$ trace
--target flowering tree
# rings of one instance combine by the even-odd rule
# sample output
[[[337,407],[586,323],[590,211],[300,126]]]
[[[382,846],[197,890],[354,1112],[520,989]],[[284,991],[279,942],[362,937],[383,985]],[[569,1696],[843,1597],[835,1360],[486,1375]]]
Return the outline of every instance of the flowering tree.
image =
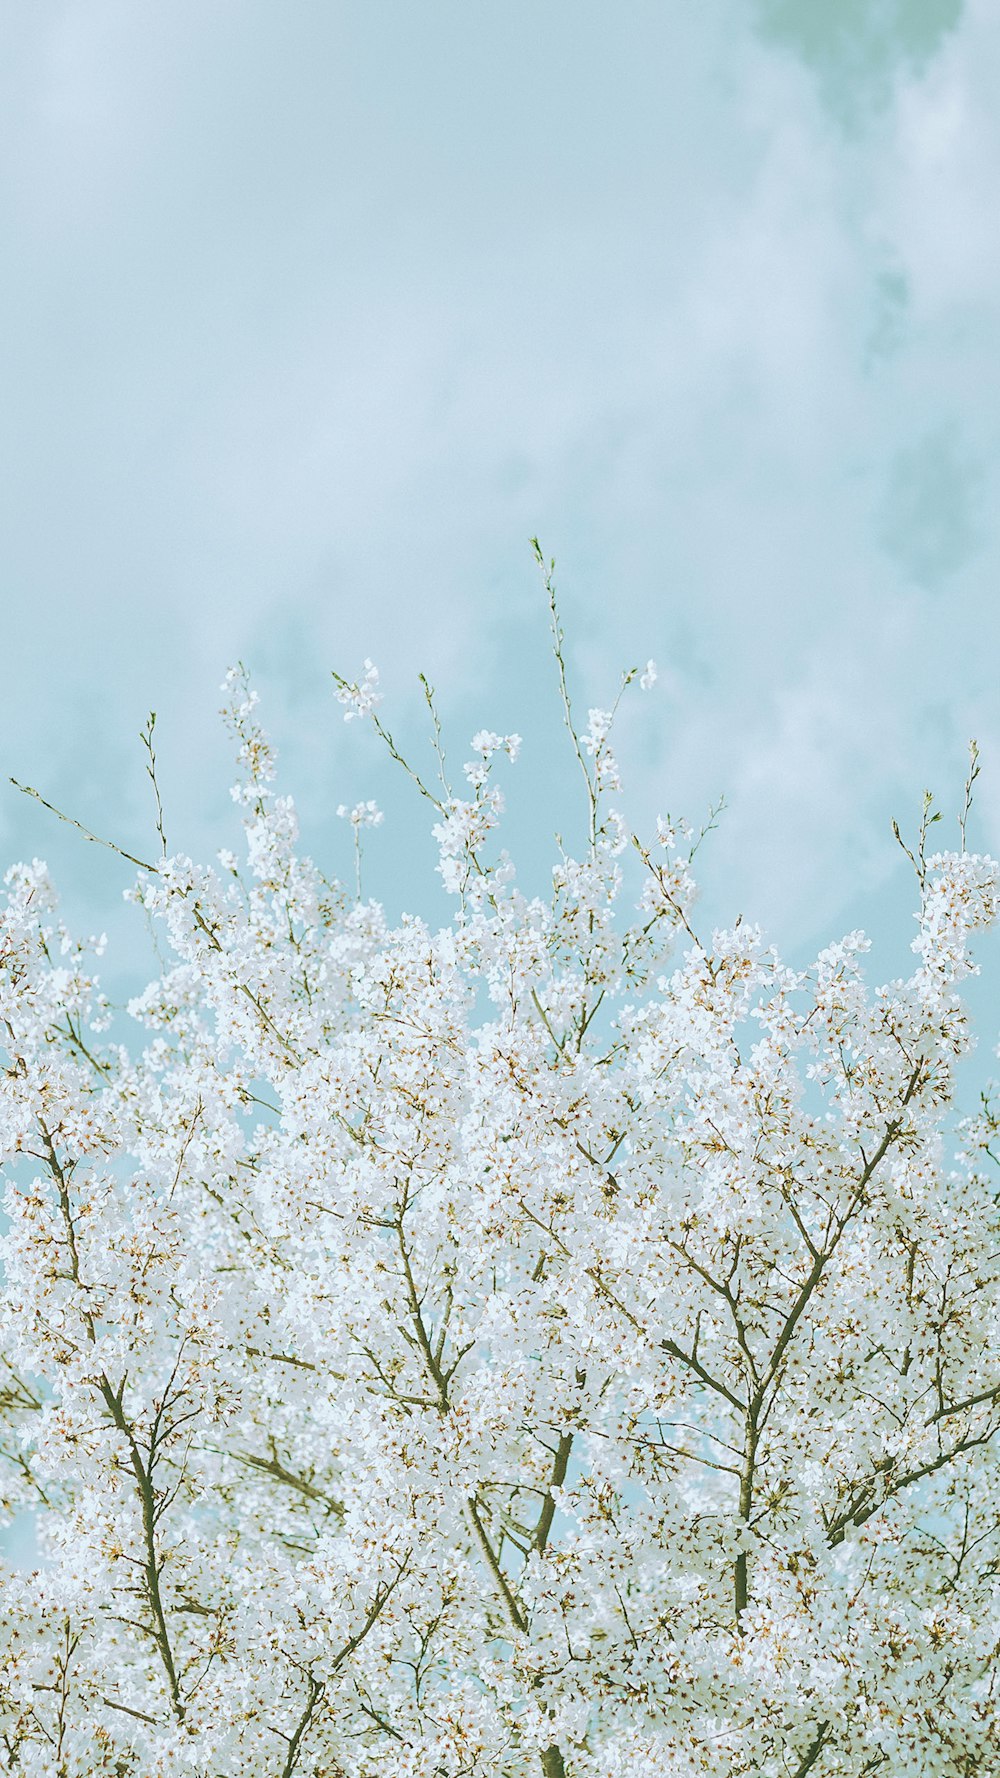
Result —
[[[653,843],[634,842],[621,812],[609,711],[574,725],[553,598],[556,667],[585,796],[587,846],[555,864],[550,899],[526,899],[493,836],[503,809],[494,769],[519,738],[478,733],[461,794],[410,769],[431,808],[454,919],[439,932],[332,886],[296,849],[296,825],[242,674],[227,679],[227,714],[238,741],[247,855],[204,867],[178,855],[141,866],[132,896],[162,932],[171,960],[128,1011],[148,1037],[120,1044],[87,950],[64,931],[41,863],[9,871],[0,950],[4,1064],[0,1130],[6,1173],[0,1446],[6,1511],[35,1514],[38,1570],[6,1567],[0,1611],[0,1739],[9,1772],[58,1778],[306,1778],[593,1778],[983,1775],[1000,1761],[998,1209],[990,1102],[963,1124],[953,1116],[953,1067],[971,1041],[955,985],[972,969],[968,940],[997,913],[998,866],[970,852],[914,852],[921,898],[914,973],[874,992],[863,981],[859,932],[793,971],[748,923],[696,937],[690,830],[660,821]],[[347,716],[370,720],[396,757],[370,666],[359,683],[336,682]],[[627,853],[642,866],[641,903],[624,911]],[[378,811],[367,802],[349,813],[357,842]]]

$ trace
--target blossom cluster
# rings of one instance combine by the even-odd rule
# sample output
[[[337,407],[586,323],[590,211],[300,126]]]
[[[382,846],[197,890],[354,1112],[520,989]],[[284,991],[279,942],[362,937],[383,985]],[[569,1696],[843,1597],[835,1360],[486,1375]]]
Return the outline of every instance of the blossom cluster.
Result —
[[[997,916],[998,865],[963,850],[926,859],[912,975],[872,990],[858,932],[793,970],[748,922],[699,937],[690,829],[665,820],[645,847],[602,799],[621,788],[606,712],[592,711],[576,751],[588,779],[589,844],[557,859],[549,897],[527,897],[494,835],[504,809],[490,770],[521,738],[482,730],[473,738],[469,798],[433,797],[442,876],[455,908],[440,930],[345,891],[306,859],[244,676],[227,680],[228,718],[237,740],[246,855],[220,854],[219,870],[177,855],[140,871],[131,894],[161,933],[164,970],[129,1006],[133,1040],[123,1041],[100,990],[93,951],[66,932],[43,864],[11,869],[0,921],[1,1139],[5,1177],[0,1397],[0,1491],[6,1516],[31,1514],[39,1553],[33,1570],[6,1564],[0,1601],[0,1745],[23,1778],[633,1778],[967,1778],[1000,1766],[1000,1219],[991,1104],[955,1130],[955,1067],[973,1040],[957,988],[972,966],[970,943]],[[359,683],[337,682],[346,717],[374,717],[378,677],[369,662]],[[381,819],[368,801],[342,809],[356,831]]]

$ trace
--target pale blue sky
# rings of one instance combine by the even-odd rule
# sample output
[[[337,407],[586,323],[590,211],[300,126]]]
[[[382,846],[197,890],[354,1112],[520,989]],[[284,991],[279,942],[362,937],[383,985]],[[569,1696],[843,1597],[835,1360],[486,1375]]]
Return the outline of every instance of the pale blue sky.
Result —
[[[656,656],[663,678],[625,730],[636,810],[700,813],[722,791],[731,805],[706,861],[709,918],[756,916],[793,948],[816,944],[909,898],[887,822],[915,818],[925,782],[956,805],[970,733],[985,752],[978,842],[1000,849],[999,523],[1000,13],[991,0],[422,0],[242,0],[54,0],[4,11],[0,64],[0,204],[3,218],[0,587],[4,648],[0,764],[134,850],[155,845],[137,730],[155,706],[171,844],[205,854],[228,839],[230,766],[216,713],[222,671],[239,656],[253,669],[314,849],[346,874],[349,842],[334,806],[376,793],[390,816],[371,844],[370,885],[395,905],[427,899],[407,881],[420,820],[331,702],[328,667],[379,661],[399,732],[422,738],[415,672],[435,679],[458,761],[474,726],[522,729],[515,829],[537,864],[565,787],[531,533],[555,556],[583,704],[600,699],[619,665]],[[0,849],[50,857],[75,916],[99,927],[115,922],[122,879],[10,789],[0,797]]]

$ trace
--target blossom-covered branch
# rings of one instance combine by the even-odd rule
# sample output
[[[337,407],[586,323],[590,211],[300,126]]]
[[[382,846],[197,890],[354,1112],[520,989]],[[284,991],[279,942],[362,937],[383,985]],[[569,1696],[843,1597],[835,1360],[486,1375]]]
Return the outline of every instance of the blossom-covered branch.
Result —
[[[370,798],[342,803],[355,848],[347,890],[306,859],[245,671],[225,681],[246,844],[204,865],[176,853],[140,867],[129,893],[160,933],[165,966],[118,1020],[99,989],[97,951],[65,930],[44,864],[14,866],[0,920],[0,1125],[5,1181],[0,1359],[0,1500],[35,1521],[36,1567],[6,1566],[0,1614],[0,1748],[25,1778],[626,1778],[968,1778],[999,1766],[1000,1224],[994,1098],[959,1118],[954,1069],[973,1041],[959,990],[998,905],[997,864],[967,849],[974,753],[956,851],[929,852],[930,807],[913,848],[918,919],[911,973],[873,989],[857,931],[793,969],[749,922],[698,935],[694,830],[666,815],[646,837],[631,832],[613,742],[620,698],[655,681],[652,662],[578,729],[551,567],[543,560],[559,697],[579,772],[581,846],[557,850],[549,895],[528,896],[503,845],[504,785],[531,738],[480,727],[457,794],[429,685],[435,789],[384,724],[376,668],[334,682],[345,717],[369,723],[427,801],[452,914],[437,928],[362,897],[361,834],[383,822]],[[150,723],[143,737],[166,851]]]

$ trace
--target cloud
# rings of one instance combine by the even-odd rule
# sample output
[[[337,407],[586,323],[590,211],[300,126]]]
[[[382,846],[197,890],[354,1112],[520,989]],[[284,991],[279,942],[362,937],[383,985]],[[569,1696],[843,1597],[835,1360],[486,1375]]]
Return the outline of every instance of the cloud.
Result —
[[[917,584],[932,588],[940,585],[968,560],[976,544],[979,528],[976,510],[983,466],[967,458],[953,430],[945,425],[900,450],[891,465],[885,494],[880,534],[882,543],[907,576]]]
[[[754,0],[760,28],[766,40],[788,48],[816,74],[824,98],[839,121],[857,125],[872,108],[891,104],[899,76],[923,71],[959,23],[963,0],[842,0],[831,6],[827,0]]]
[[[21,158],[7,157],[7,202],[24,247],[1,299],[8,358],[4,572],[10,656],[3,751],[17,774],[109,806],[111,820],[144,821],[141,751],[124,745],[155,706],[176,832],[193,850],[212,846],[229,772],[214,713],[222,670],[238,654],[257,672],[315,843],[336,847],[330,808],[374,793],[389,808],[382,855],[391,856],[394,812],[366,747],[342,733],[329,704],[327,667],[378,657],[404,733],[418,734],[417,665],[436,680],[448,722],[524,729],[533,802],[549,821],[559,714],[547,704],[544,615],[527,537],[555,552],[582,702],[597,701],[621,664],[655,655],[667,669],[668,698],[637,717],[629,735],[638,803],[697,811],[723,789],[731,810],[714,842],[720,915],[739,906],[805,944],[883,890],[894,856],[880,837],[933,777],[955,779],[969,732],[998,741],[990,663],[995,654],[997,248],[991,220],[999,157],[993,103],[1000,30],[986,5],[886,12],[865,53],[877,99],[844,123],[827,90],[847,52],[772,5],[756,34],[727,8],[512,6],[501,14],[452,5],[403,12],[304,4],[278,35],[268,6],[175,7],[154,21],[113,4],[24,22],[8,73]],[[27,811],[7,805],[8,848],[40,851],[48,842]],[[524,844],[543,857],[542,814],[523,817]]]

